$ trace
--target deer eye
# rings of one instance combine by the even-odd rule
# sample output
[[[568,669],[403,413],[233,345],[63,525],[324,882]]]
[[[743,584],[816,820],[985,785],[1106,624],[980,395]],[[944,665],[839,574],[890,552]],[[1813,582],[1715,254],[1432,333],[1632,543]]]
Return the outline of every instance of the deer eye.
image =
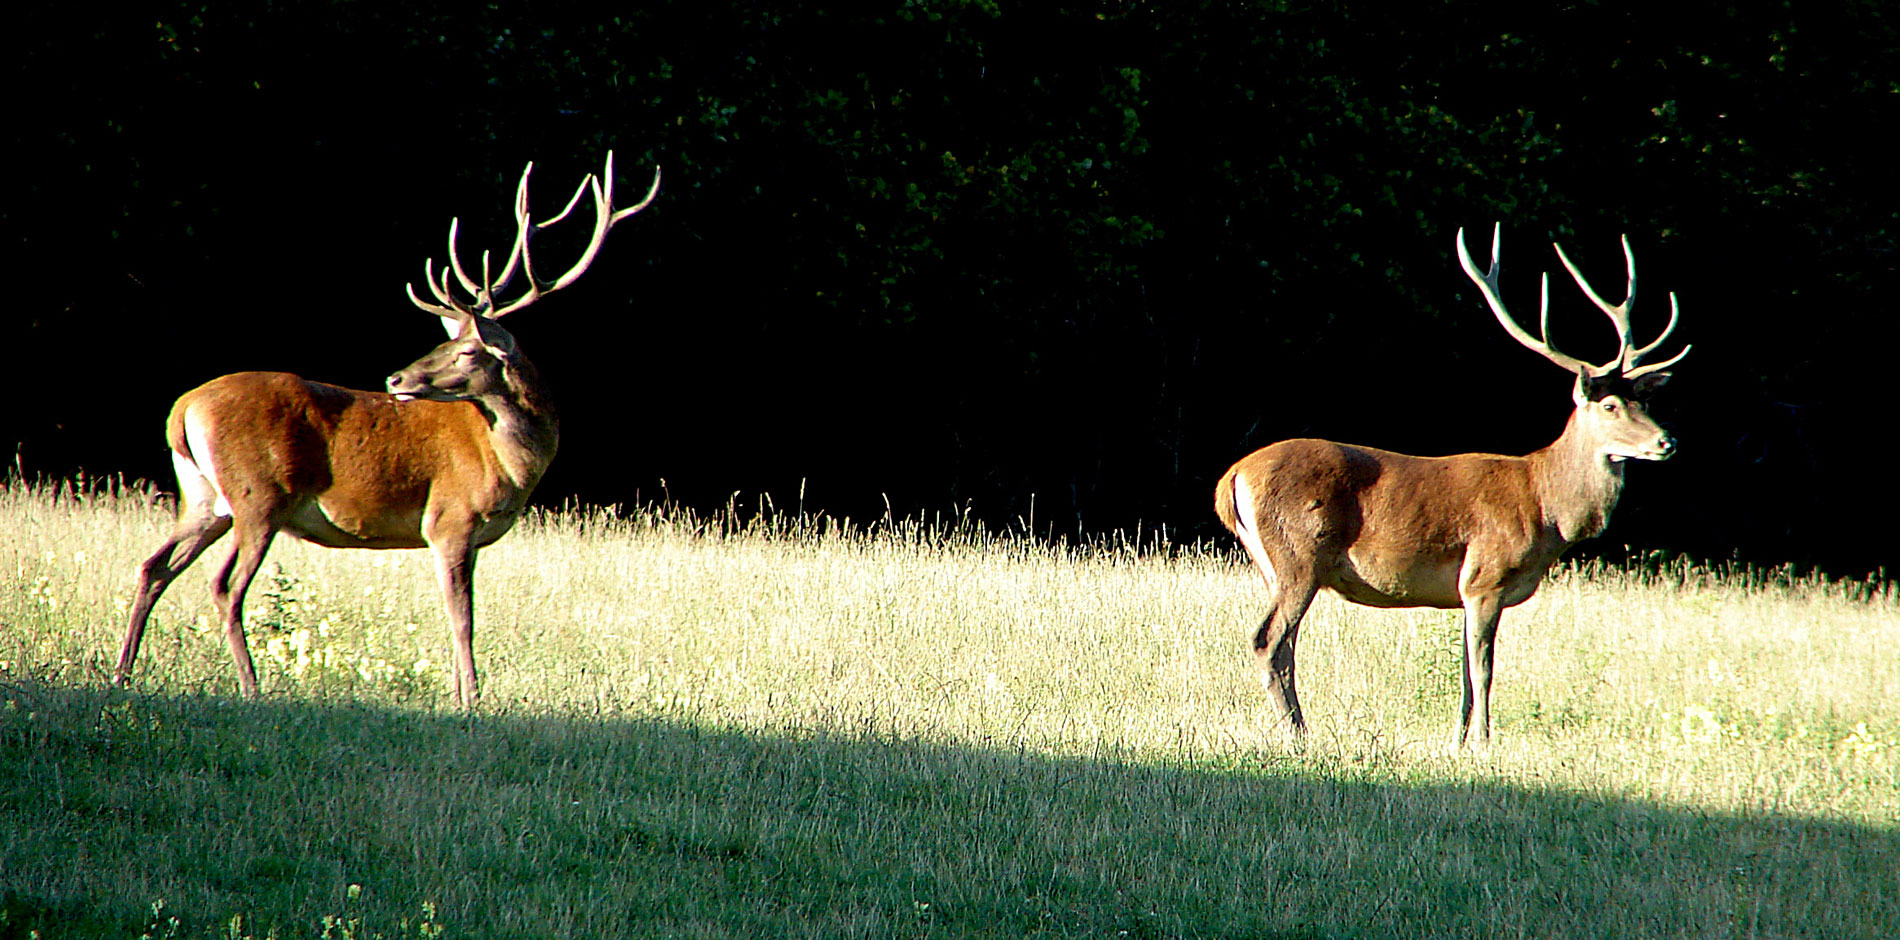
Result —
[[[1615,414],[1619,410],[1617,403],[1613,400],[1607,399],[1601,402],[1601,406],[1606,413]]]

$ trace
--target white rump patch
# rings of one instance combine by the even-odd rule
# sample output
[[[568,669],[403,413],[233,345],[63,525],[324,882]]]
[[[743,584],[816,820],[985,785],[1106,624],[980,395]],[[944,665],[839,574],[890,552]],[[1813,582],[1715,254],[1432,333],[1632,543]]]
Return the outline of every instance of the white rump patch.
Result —
[[[1243,473],[1236,473],[1234,477],[1234,497],[1237,535],[1254,563],[1261,573],[1269,592],[1277,593],[1277,576],[1261,541],[1256,526],[1254,497]]]
[[[212,501],[214,513],[221,517],[231,517],[232,511],[215,476],[215,456],[210,444],[210,430],[197,409],[188,409],[184,419],[186,441],[190,456],[173,453],[174,467],[186,505],[201,505]]]

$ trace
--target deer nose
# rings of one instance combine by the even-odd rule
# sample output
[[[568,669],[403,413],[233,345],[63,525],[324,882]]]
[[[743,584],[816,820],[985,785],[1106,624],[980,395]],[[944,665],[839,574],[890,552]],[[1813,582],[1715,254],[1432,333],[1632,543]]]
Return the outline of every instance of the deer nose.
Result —
[[[1657,450],[1660,455],[1666,457],[1672,455],[1675,451],[1677,447],[1676,439],[1671,435],[1665,434],[1657,442]]]

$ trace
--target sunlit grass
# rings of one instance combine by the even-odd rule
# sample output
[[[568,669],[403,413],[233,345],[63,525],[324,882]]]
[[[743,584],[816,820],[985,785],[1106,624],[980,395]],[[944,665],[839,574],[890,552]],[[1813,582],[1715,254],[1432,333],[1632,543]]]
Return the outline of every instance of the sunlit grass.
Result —
[[[1567,568],[1502,622],[1494,703],[1498,743],[1482,758],[1455,752],[1458,619],[1442,611],[1375,611],[1321,598],[1302,629],[1301,685],[1313,734],[1289,749],[1265,710],[1246,642],[1265,600],[1258,580],[1226,545],[1062,550],[964,525],[769,518],[747,526],[657,511],[538,516],[480,556],[476,646],[485,699],[473,722],[448,709],[442,615],[426,553],[326,551],[280,539],[247,605],[264,705],[234,706],[235,677],[203,585],[220,545],[159,605],[129,693],[106,688],[136,565],[162,538],[169,512],[138,491],[73,498],[20,488],[0,493],[0,747],[0,808],[34,831],[0,838],[0,885],[26,912],[103,904],[102,924],[130,923],[160,897],[221,931],[238,912],[287,936],[308,932],[358,883],[383,934],[399,935],[428,901],[452,931],[546,933],[563,924],[591,936],[738,935],[809,925],[810,935],[1197,934],[1228,924],[1294,935],[1719,935],[1746,931],[1873,937],[1899,924],[1900,608],[1888,587],[1672,566]],[[140,845],[113,823],[130,817],[171,845]]]

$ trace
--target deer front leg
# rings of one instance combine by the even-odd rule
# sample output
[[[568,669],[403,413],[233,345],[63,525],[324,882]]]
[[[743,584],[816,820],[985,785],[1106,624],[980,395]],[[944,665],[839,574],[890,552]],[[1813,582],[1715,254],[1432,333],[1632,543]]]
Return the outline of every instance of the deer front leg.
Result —
[[[435,562],[437,578],[448,619],[448,632],[452,650],[451,685],[461,708],[473,708],[479,698],[476,669],[472,649],[473,619],[473,583],[476,551],[466,536],[430,540]]]
[[[1460,743],[1475,749],[1488,747],[1490,733],[1489,693],[1492,679],[1495,639],[1502,610],[1499,594],[1492,592],[1466,597],[1464,606],[1463,657]]]

